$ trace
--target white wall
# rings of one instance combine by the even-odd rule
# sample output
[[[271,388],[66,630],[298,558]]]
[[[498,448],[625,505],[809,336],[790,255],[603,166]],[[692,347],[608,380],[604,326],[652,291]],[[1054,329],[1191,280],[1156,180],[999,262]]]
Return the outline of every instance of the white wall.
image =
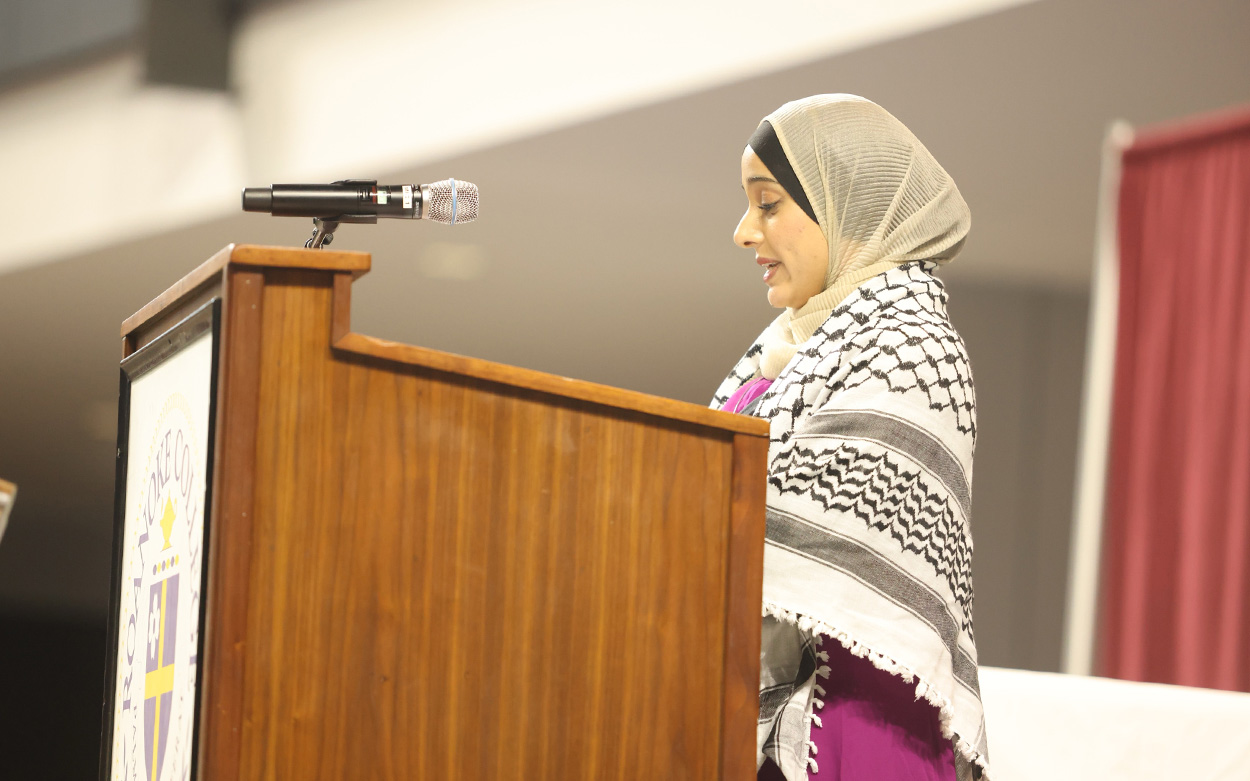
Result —
[[[1050,671],[1059,670],[1064,626],[1064,599],[1068,569],[1072,501],[1088,301],[1083,292],[950,282],[948,286],[952,321],[967,343],[977,392],[978,436],[973,491],[973,577],[977,592],[974,613],[979,659],[984,664]]]

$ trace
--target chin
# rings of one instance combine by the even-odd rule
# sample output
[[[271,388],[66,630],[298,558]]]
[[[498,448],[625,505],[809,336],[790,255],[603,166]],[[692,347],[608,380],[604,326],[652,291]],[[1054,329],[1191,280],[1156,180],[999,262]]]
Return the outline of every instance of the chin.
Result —
[[[790,301],[791,297],[787,292],[777,288],[769,288],[767,295],[768,304],[775,308],[786,308],[791,306]]]

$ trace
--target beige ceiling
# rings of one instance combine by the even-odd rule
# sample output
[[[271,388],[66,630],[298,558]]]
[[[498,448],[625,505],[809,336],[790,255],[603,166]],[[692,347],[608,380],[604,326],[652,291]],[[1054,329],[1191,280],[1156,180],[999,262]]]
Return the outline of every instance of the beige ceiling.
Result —
[[[342,176],[418,182],[453,176],[478,182],[484,198],[480,222],[457,227],[404,223],[343,227],[334,247],[372,251],[375,270],[355,285],[355,328],[366,333],[689,400],[704,400],[729,365],[770,316],[751,255],[731,246],[730,235],[744,202],[737,183],[737,157],[759,118],[785,100],[816,92],[845,91],[871,96],[906,122],[952,173],[974,210],[969,248],[946,274],[954,286],[973,283],[1080,289],[1088,285],[1101,139],[1110,120],[1151,123],[1250,101],[1250,4],[1242,0],[1045,0],[948,27],[408,171],[343,171]],[[117,395],[118,325],[126,316],[227,242],[300,244],[310,230],[305,221],[242,215],[0,277],[0,476],[21,483],[21,493],[0,551],[0,605],[99,612],[106,603],[114,445],[106,438]],[[432,242],[465,244],[483,271],[478,279],[435,279],[422,272]],[[772,34],[765,15],[743,35]]]

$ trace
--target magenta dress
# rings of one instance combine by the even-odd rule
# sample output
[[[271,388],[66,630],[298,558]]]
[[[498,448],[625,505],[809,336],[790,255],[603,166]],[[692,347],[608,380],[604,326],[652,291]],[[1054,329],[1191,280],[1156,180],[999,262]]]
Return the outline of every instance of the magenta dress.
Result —
[[[810,739],[816,748],[811,754],[819,770],[808,770],[810,781],[956,781],[952,742],[942,736],[937,709],[926,701],[914,699],[915,685],[877,668],[867,659],[856,657],[831,638],[825,637],[820,649],[828,654],[829,678],[816,678],[825,695],[817,697],[824,705],[814,708]],[[753,415],[760,399],[770,386],[771,381],[761,377],[748,383],[729,397],[722,410]],[[759,774],[760,780],[785,781],[780,771],[769,760]]]

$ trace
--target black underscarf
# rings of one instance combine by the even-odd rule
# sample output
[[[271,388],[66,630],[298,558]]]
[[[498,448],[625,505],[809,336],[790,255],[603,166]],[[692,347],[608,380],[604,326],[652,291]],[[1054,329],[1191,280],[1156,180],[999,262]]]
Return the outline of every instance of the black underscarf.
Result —
[[[764,120],[747,143],[786,192],[814,222],[819,222],[803,188],[794,171],[770,122]]]

